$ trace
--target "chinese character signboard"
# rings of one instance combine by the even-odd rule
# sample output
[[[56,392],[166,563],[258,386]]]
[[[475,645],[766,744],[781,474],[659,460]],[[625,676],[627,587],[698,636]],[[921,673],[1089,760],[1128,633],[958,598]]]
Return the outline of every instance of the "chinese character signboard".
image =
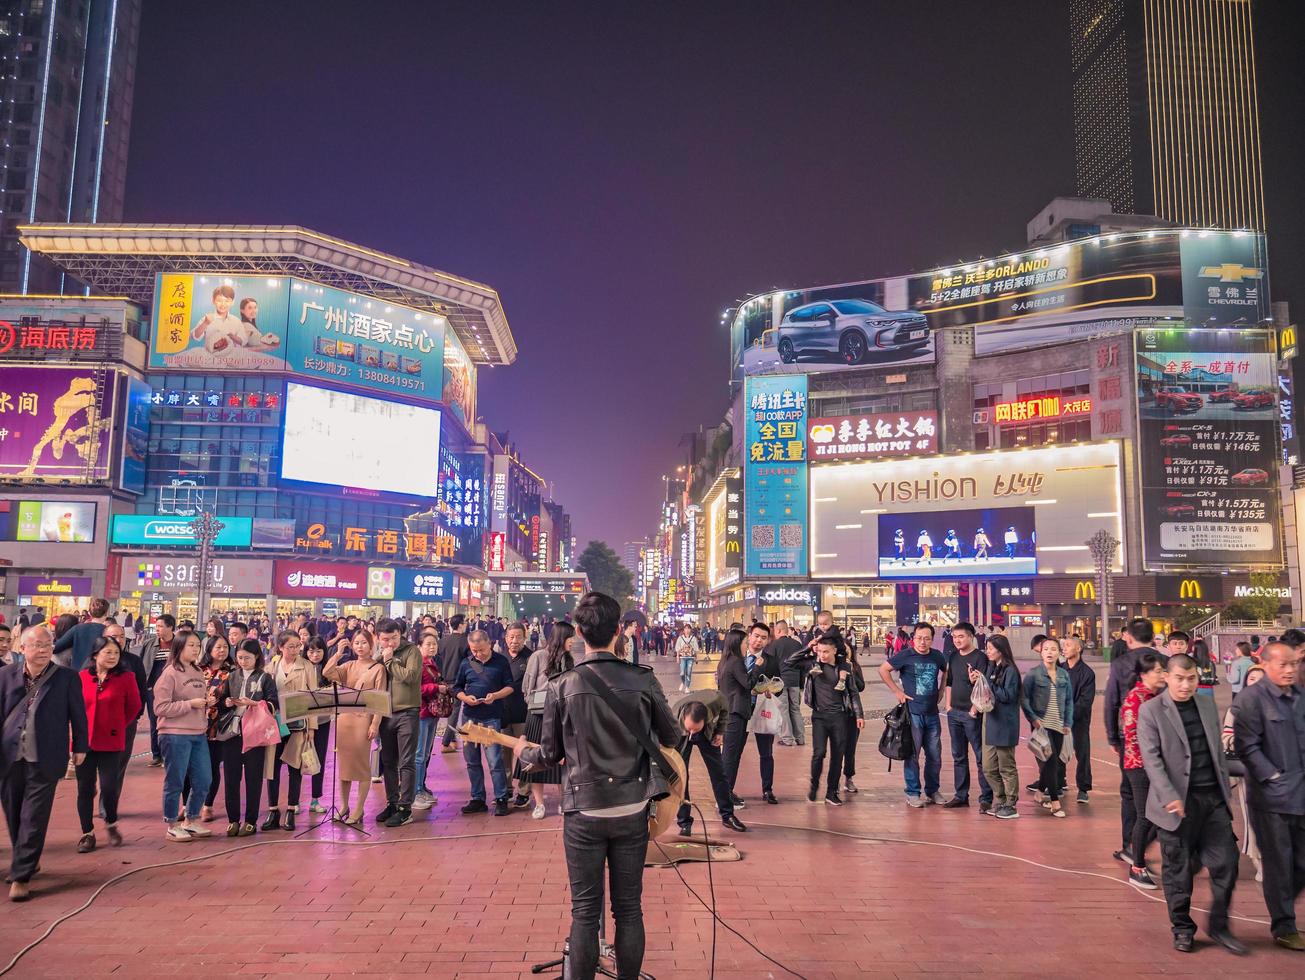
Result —
[[[455,594],[455,577],[452,571],[430,571],[406,568],[372,567],[367,570],[367,595],[369,599],[409,601],[452,601]]]
[[[1092,410],[1092,399],[1088,396],[1064,397],[1057,395],[1046,395],[1020,399],[1010,402],[998,402],[993,407],[993,420],[999,424],[1021,423],[1043,419],[1069,418],[1090,415]]]
[[[912,456],[934,454],[938,448],[938,421],[936,411],[871,414],[811,419],[807,428],[811,459],[857,459],[890,456]]]
[[[499,531],[492,531],[487,534],[487,570],[491,572],[505,572],[506,550],[506,533]]]
[[[1147,569],[1190,568],[1221,569],[1282,565],[1278,500],[1279,420],[1277,364],[1274,331],[1173,328],[1137,332],[1136,351],[1144,558]]]
[[[94,368],[4,367],[0,367],[0,476],[40,483],[50,482],[87,483],[108,479],[111,453],[110,437],[117,373]]]
[[[78,325],[59,321],[46,321],[31,323],[12,322],[4,318],[0,323],[0,356],[10,360],[33,357],[78,358],[98,352],[102,354],[106,346],[101,339],[107,335],[107,323]],[[6,310],[6,317],[18,319]]]
[[[807,375],[779,375],[747,378],[745,391],[745,562],[747,576],[807,576],[807,401]]]
[[[289,560],[276,560],[273,569],[273,591],[278,596],[288,598],[302,598],[311,599],[324,597],[361,599],[367,596],[367,569],[362,566]]]
[[[157,277],[150,366],[155,368],[215,371],[284,371],[286,367],[285,349],[290,280],[286,278],[244,277],[179,274],[162,274]]]

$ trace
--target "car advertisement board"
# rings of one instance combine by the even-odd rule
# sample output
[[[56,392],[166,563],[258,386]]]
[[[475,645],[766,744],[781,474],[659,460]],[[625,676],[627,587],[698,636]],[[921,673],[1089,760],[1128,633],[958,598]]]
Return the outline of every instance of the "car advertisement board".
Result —
[[[748,577],[805,577],[807,573],[807,535],[806,531],[808,466],[806,449],[808,384],[806,375],[774,375],[749,378],[745,390],[745,463],[744,484],[745,570]]]
[[[273,561],[273,593],[279,597],[312,599],[326,597],[334,598],[363,599],[367,595],[368,571],[367,566],[286,559]]]
[[[1275,336],[1273,331],[1174,328],[1140,331],[1136,338],[1136,351],[1144,557],[1147,569],[1276,566],[1282,564],[1277,481],[1279,421]]]
[[[119,591],[123,596],[150,592],[171,594],[196,592],[198,583],[198,559],[163,555],[130,555],[122,558],[119,576]],[[272,562],[267,560],[247,559],[229,559],[218,557],[211,561],[209,586],[211,594],[250,596],[266,596],[271,594]]]
[[[1120,488],[1121,454],[1117,441],[902,460],[884,460],[812,465],[810,473],[812,577],[821,578],[963,578],[1005,574],[1092,574],[1093,561],[1086,542],[1097,530],[1106,530],[1123,542]],[[893,537],[902,530],[905,557],[915,561],[908,574],[898,575],[891,563],[896,554]],[[957,553],[946,563],[948,531],[956,531]],[[923,562],[921,530],[928,531],[929,565]],[[1123,572],[1123,548],[1116,555],[1115,571]],[[1015,510],[1029,516],[1016,519]],[[1006,539],[1013,526],[1014,541]]]
[[[1250,232],[1157,229],[1099,236],[937,270],[928,274],[765,294],[745,302],[732,320],[731,348],[736,380],[746,375],[786,370],[823,371],[832,367],[914,363],[931,360],[936,332],[951,327],[974,327],[975,353],[980,356],[1134,331],[1167,318],[1214,326],[1260,323],[1269,312],[1264,237]],[[861,364],[850,365],[837,347],[851,322],[816,311],[823,318],[810,328],[793,322],[795,312],[811,304],[846,297],[870,301],[902,316],[921,317],[930,337],[929,347],[914,354],[870,345]],[[811,343],[798,341],[792,364],[780,357],[779,345],[785,336],[810,335]],[[901,342],[911,345],[917,326]]]
[[[905,413],[878,413],[810,419],[808,425],[808,442],[810,458],[814,461],[836,459],[865,459],[889,457],[930,455],[938,450],[938,417],[935,411]]]
[[[93,367],[72,368],[0,366],[0,476],[36,483],[84,484],[103,481],[109,478],[113,413],[117,373]]]
[[[145,489],[146,465],[153,391],[149,384],[129,376],[126,380],[126,389],[121,462],[119,481],[121,488],[134,494],[143,494]]]
[[[116,545],[149,545],[173,547],[197,547],[199,543],[192,526],[194,518],[163,515],[131,515],[119,514],[112,517],[111,542]],[[252,537],[252,518],[219,515],[218,519],[224,526],[213,542],[216,547],[250,547]]]

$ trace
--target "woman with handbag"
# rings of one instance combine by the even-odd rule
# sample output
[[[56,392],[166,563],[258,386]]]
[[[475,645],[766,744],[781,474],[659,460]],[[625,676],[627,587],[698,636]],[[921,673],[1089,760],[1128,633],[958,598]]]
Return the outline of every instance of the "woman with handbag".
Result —
[[[121,661],[122,649],[114,638],[101,636],[93,642],[91,653],[81,673],[81,683],[86,712],[89,748],[81,764],[76,766],[77,786],[77,809],[82,831],[77,850],[79,854],[95,850],[96,842],[93,824],[93,805],[96,792],[97,776],[109,840],[115,846],[121,846],[123,841],[117,827],[117,809],[122,783],[122,753],[128,750],[125,737],[128,728],[135,720],[141,708],[141,699],[135,676]]]
[[[313,733],[312,743],[319,762],[316,772],[311,775],[311,785],[309,811],[316,814],[326,813],[326,809],[321,802],[325,786],[325,761],[328,754],[331,725],[329,720],[317,719],[317,727]],[[326,642],[317,636],[312,636],[306,643],[304,654],[310,665],[311,670],[310,679],[316,688],[330,687],[330,682],[326,680],[323,673],[328,650]]]
[[[208,722],[206,731],[212,776],[212,780],[201,811],[201,822],[210,822],[214,819],[213,805],[221,783],[222,743],[217,737],[218,716],[221,710],[219,701],[215,698],[207,709]],[[205,642],[205,652],[198,663],[206,678],[206,689],[217,694],[234,666],[230,656],[228,642],[224,636],[211,636]]]
[[[229,822],[226,831],[228,837],[253,835],[256,831],[267,747],[244,748],[242,722],[247,710],[257,702],[265,702],[274,713],[280,709],[276,684],[265,671],[262,651],[257,641],[245,640],[235,655],[235,666],[218,692],[219,713],[215,733],[222,750],[222,765],[225,775],[225,806]],[[241,780],[244,784],[244,819],[241,821]]]
[[[315,671],[302,655],[303,643],[296,632],[285,630],[276,637],[276,651],[268,671],[275,681],[282,710],[280,718],[283,739],[273,752],[267,772],[269,813],[261,828],[266,831],[281,828],[287,831],[295,830],[295,816],[299,803],[303,773],[304,755],[312,749],[312,733],[318,727],[314,718],[286,723],[283,716],[286,694],[293,692],[306,692],[316,688]],[[283,762],[289,771],[287,804],[282,806],[280,772]]]
[[[542,737],[544,704],[548,680],[575,666],[569,647],[576,632],[570,623],[560,622],[553,625],[548,645],[530,656],[522,682],[522,692],[528,707],[524,735],[528,742],[538,743]],[[524,778],[529,784],[533,802],[532,819],[545,819],[546,811],[543,786],[548,785],[560,785],[562,781],[560,766],[524,774],[519,763],[514,776],[518,779]]]
[[[990,665],[987,681],[992,693],[992,708],[984,714],[982,726],[982,765],[989,784],[993,788],[994,798],[991,813],[999,819],[1016,819],[1019,815],[1016,806],[1019,794],[1019,780],[1015,751],[1019,741],[1021,688],[1021,678],[1008,639],[1000,635],[991,635],[985,645],[985,653]],[[972,683],[982,676],[971,667]]]
[[[1057,664],[1061,654],[1059,640],[1046,637],[1039,649],[1040,662],[1023,677],[1023,711],[1031,726],[1032,735],[1041,731],[1050,743],[1050,752],[1040,763],[1040,778],[1034,798],[1054,817],[1063,818],[1067,815],[1060,803],[1061,790],[1065,781],[1065,733],[1071,730],[1073,719],[1073,703],[1069,673]]]
[[[361,826],[364,814],[364,806],[371,784],[370,745],[378,734],[379,716],[363,713],[348,713],[339,715],[336,736],[336,769],[341,789],[343,822],[350,826]],[[342,644],[324,667],[323,675],[326,680],[356,690],[384,690],[387,685],[387,675],[383,664],[373,659],[375,645],[371,634],[363,627],[354,632],[349,646]],[[359,783],[359,793],[355,808],[349,809],[353,782]],[[343,662],[347,652],[353,659]]]
[[[416,791],[412,809],[428,810],[438,802],[425,783],[439,719],[451,717],[454,705],[450,686],[443,681],[438,662],[438,637],[433,629],[426,629],[421,637],[420,646],[422,665],[420,681],[421,698],[415,781]]]

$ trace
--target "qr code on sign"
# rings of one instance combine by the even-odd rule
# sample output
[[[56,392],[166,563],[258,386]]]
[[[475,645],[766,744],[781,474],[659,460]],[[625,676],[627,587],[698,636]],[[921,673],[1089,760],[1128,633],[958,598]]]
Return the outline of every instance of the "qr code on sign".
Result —
[[[779,525],[779,543],[782,548],[799,548],[803,546],[803,526],[798,522]]]
[[[768,548],[774,547],[775,543],[775,527],[772,525],[753,525],[751,529],[751,545],[753,549]]]

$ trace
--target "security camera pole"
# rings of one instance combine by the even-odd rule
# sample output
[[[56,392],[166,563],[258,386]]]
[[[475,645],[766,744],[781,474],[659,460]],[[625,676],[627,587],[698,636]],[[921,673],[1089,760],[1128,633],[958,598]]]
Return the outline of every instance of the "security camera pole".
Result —
[[[1096,532],[1086,543],[1095,560],[1098,583],[1097,589],[1100,606],[1101,625],[1100,646],[1104,656],[1109,635],[1109,608],[1111,584],[1111,573],[1115,554],[1120,542],[1107,531],[1103,529]]]
[[[205,511],[190,524],[200,545],[197,572],[197,600],[196,621],[197,627],[202,633],[203,625],[207,620],[207,612],[211,566],[211,548],[217,537],[226,525],[217,519],[212,513]]]

